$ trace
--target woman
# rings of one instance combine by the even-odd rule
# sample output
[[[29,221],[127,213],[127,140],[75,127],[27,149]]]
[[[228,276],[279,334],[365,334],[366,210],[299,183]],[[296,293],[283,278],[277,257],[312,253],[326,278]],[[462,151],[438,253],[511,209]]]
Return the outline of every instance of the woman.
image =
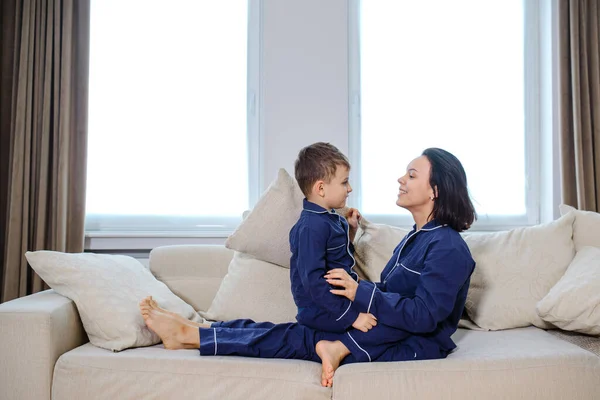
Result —
[[[159,308],[149,297],[140,303],[141,312],[148,327],[159,335],[167,349],[199,348],[201,355],[236,355],[269,358],[287,358],[311,360],[322,363],[322,385],[331,387],[335,370],[343,363],[370,361],[402,361],[444,358],[456,347],[450,337],[456,331],[465,303],[471,275],[475,265],[468,248],[458,232],[468,229],[476,217],[468,193],[466,175],[460,161],[447,151],[431,147],[409,164],[405,174],[397,180],[400,184],[397,205],[410,211],[415,222],[412,230],[398,245],[381,275],[381,282],[374,283],[362,280],[358,284],[342,269],[331,270],[324,278],[339,289],[332,289],[332,293],[349,298],[358,312],[372,313],[378,320],[378,324],[366,333],[354,329],[338,334],[321,332],[296,323],[275,324],[240,320],[215,323],[211,325],[193,323]]]

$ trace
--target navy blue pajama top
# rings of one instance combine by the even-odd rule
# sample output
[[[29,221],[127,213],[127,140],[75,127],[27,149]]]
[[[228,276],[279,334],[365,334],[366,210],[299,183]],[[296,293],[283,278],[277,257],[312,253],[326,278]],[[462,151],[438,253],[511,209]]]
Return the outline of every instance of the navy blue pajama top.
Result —
[[[319,329],[330,331],[343,331],[351,326],[358,317],[359,312],[351,306],[353,302],[342,296],[334,295],[330,291],[333,287],[326,282],[324,275],[331,269],[342,268],[357,280],[358,276],[352,269],[355,263],[353,256],[354,248],[349,239],[349,228],[347,220],[333,210],[327,210],[316,204],[304,199],[302,212],[299,219],[290,232],[289,238],[292,255],[290,265],[290,276],[293,297],[299,311],[297,317],[298,322]]]
[[[436,343],[442,351],[448,353],[456,347],[450,337],[456,330],[465,305],[471,275],[476,265],[467,245],[458,232],[448,226],[438,224],[434,219],[417,231],[415,226],[395,249],[391,258],[382,272],[380,282],[376,283],[360,281],[352,308],[359,312],[370,312],[383,324],[403,330]]]

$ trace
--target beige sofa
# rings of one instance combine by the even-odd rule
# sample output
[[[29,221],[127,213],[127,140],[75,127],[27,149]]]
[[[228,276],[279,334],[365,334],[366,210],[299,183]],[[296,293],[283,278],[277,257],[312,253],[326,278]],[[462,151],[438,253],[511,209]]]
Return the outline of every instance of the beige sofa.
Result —
[[[370,398],[441,399],[600,399],[600,357],[536,327],[519,328],[493,332],[459,329],[453,337],[459,348],[444,360],[344,365],[337,371],[333,388],[320,387],[320,364],[305,361],[259,359],[236,357],[201,357],[196,350],[167,351],[160,345],[115,353],[90,345],[84,332],[74,302],[50,290],[0,305],[0,399],[110,399],[318,399],[366,399]],[[222,246],[176,246],[157,248],[151,253],[150,267],[155,276],[198,310],[208,309],[228,268],[233,252]]]

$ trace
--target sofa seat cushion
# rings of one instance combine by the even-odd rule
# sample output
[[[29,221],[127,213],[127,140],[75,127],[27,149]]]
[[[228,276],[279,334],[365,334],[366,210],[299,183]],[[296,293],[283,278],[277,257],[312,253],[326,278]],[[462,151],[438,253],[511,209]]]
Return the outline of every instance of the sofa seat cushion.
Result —
[[[444,360],[396,362],[392,363],[354,364],[341,366],[334,379],[333,399],[401,398],[406,399],[550,399],[597,399],[600,392],[600,357],[556,337],[539,328],[529,327],[503,331],[485,332],[458,329],[453,338],[459,348]]]
[[[123,399],[312,399],[331,399],[331,388],[320,387],[321,366],[317,363],[307,361],[246,358],[229,356],[201,357],[197,350],[166,351],[161,344],[150,347],[130,349],[119,353],[114,353],[94,346],[88,343],[62,355],[57,362],[54,373],[52,392],[52,399],[104,399],[108,400]]]

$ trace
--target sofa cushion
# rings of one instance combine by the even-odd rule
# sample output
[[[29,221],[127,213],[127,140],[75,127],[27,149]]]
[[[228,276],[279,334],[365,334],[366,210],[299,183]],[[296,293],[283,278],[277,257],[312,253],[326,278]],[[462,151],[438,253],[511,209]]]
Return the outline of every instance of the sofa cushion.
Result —
[[[372,223],[362,217],[359,222],[359,231],[354,243],[355,251],[356,269],[360,275],[371,281],[379,282],[381,273],[384,268],[391,257],[395,248],[409,231],[409,230],[391,226],[389,225]]]
[[[237,319],[251,319],[258,322],[267,321],[278,323],[285,322],[294,322],[297,311],[291,292],[290,285],[289,269],[283,268],[274,264],[259,260],[247,254],[235,252],[227,273],[210,307],[206,313],[200,313],[205,319],[213,321],[225,321]]]
[[[465,308],[473,322],[485,329],[496,330],[527,326],[532,324],[539,327],[552,327],[537,315],[535,308],[538,301],[543,298],[563,275],[574,256],[574,247],[572,239],[573,214],[569,214],[549,223],[502,232],[488,233],[474,233],[465,235],[465,239],[476,262],[476,267],[472,276]]]
[[[164,283],[177,295],[197,310],[207,311],[210,306],[219,288],[224,277],[227,273],[228,266],[232,259],[234,252],[221,245],[172,245],[154,248],[151,252],[149,262],[151,271],[157,279]]]
[[[289,268],[291,255],[289,243],[289,232],[298,219],[302,210],[302,201],[304,197],[296,182],[284,169],[280,169],[277,178],[262,195],[255,206],[234,232],[228,238],[225,243],[226,248],[250,254],[258,259]]]
[[[573,239],[576,251],[579,251],[582,247],[587,246],[600,247],[600,213],[578,210],[570,206],[564,204],[559,206],[561,215],[565,215],[570,212],[573,212],[575,216],[573,231]]]
[[[593,335],[600,335],[600,248],[588,246],[579,250],[563,276],[549,292],[537,305],[537,313],[542,319],[564,330],[573,331]]]
[[[324,399],[331,399],[331,388],[320,387],[321,366],[317,363],[307,361],[248,358],[230,356],[200,357],[198,350],[187,350],[167,351],[161,345],[134,349],[119,353],[113,353],[87,344],[62,355],[56,363],[52,388],[52,399],[92,399],[96,400],[133,399]]]
[[[145,296],[152,296],[160,303],[162,307],[195,321],[202,321],[193,308],[171,292],[165,284],[157,280],[146,267],[134,258],[120,255],[105,255],[89,253],[71,254],[48,251],[37,251],[24,254],[32,267],[48,285],[60,294],[72,300],[76,304],[85,330],[92,344],[109,350],[118,351],[131,347],[152,345],[160,342],[159,337],[147,328],[139,311],[139,303]]]
[[[333,399],[399,398],[428,400],[441,398],[450,400],[479,399],[596,399],[600,390],[600,358],[570,343],[561,340],[538,328],[530,327],[496,332],[485,332],[458,330],[453,337],[459,348],[446,359],[440,360],[353,364],[340,367],[334,378]]]

